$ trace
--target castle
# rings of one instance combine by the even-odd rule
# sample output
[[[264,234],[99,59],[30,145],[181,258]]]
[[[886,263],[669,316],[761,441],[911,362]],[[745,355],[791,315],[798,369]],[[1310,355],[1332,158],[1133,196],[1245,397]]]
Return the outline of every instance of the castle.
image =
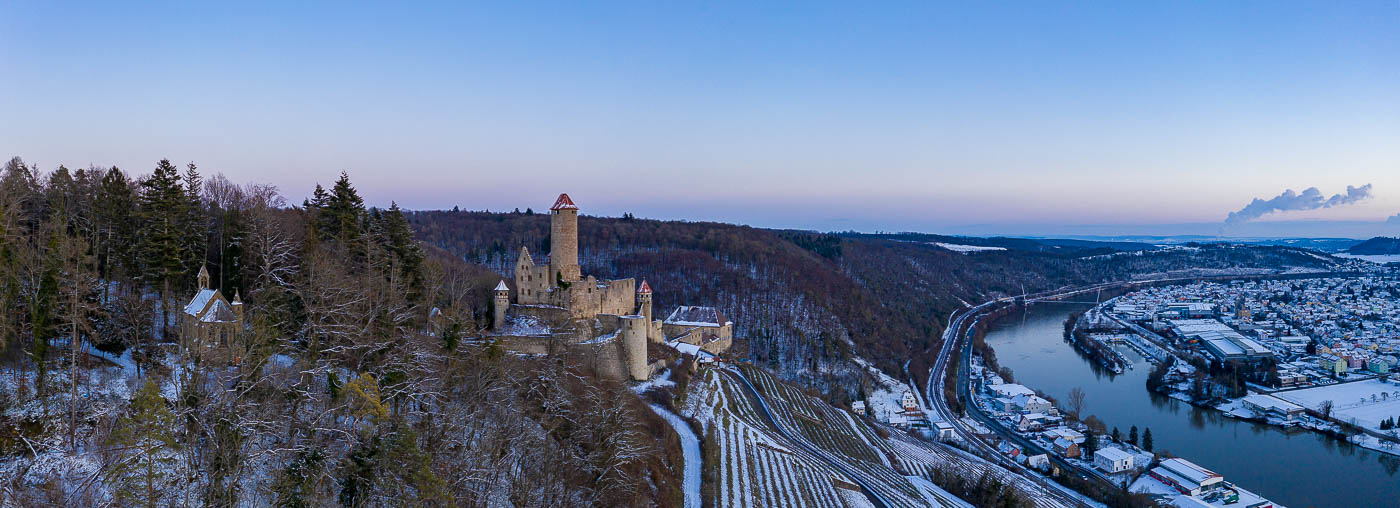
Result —
[[[724,320],[721,314],[709,307],[680,307],[665,321],[653,317],[651,287],[644,281],[639,285],[632,279],[601,280],[583,275],[578,260],[578,207],[567,194],[561,194],[550,209],[551,220],[550,251],[547,262],[539,264],[523,246],[514,268],[514,290],[503,280],[495,287],[493,325],[495,339],[511,351],[540,354],[563,352],[584,357],[599,375],[617,379],[645,380],[662,365],[648,361],[648,347],[650,343],[667,344],[667,335],[675,335],[672,345],[682,342],[699,346],[713,354],[728,348],[732,335],[732,323]]]

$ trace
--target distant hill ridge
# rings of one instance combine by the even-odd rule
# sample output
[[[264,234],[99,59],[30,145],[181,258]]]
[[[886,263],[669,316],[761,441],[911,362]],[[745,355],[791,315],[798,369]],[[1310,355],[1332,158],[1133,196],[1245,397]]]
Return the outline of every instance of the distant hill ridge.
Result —
[[[1264,272],[1293,269],[1330,270],[1338,260],[1296,247],[1207,244],[1159,248],[1146,244],[949,236],[906,233],[876,235],[764,229],[718,223],[579,216],[579,259],[585,271],[604,278],[633,277],[647,280],[655,290],[654,305],[666,313],[683,303],[715,306],[733,320],[737,347],[747,347],[754,364],[770,369],[780,377],[829,394],[855,395],[853,379],[861,373],[846,360],[853,354],[866,358],[888,373],[899,373],[907,360],[910,372],[927,372],[928,352],[937,346],[950,313],[970,303],[991,298],[1096,282],[1161,276],[1177,270],[1194,269]],[[419,239],[461,260],[510,277],[520,244],[541,255],[548,253],[549,215],[527,212],[495,213],[460,211],[417,211],[406,214]],[[937,243],[1005,248],[967,254],[940,247]],[[496,279],[478,289],[489,292]]]
[[[1400,254],[1400,238],[1390,237],[1374,237],[1348,249],[1348,253],[1356,255],[1389,255]]]

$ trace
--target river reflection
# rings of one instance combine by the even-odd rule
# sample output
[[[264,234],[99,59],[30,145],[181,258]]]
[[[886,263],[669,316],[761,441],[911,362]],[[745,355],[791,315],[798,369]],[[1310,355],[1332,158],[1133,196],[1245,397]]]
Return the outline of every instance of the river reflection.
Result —
[[[1157,448],[1191,460],[1224,475],[1226,479],[1289,507],[1400,506],[1400,458],[1354,446],[1310,431],[1286,431],[1276,427],[1226,418],[1221,412],[1200,408],[1145,390],[1145,380],[1152,367],[1128,347],[1120,349],[1134,366],[1119,376],[1098,366],[1063,340],[1063,321],[1070,312],[1082,312],[1088,305],[1048,304],[1032,306],[1024,315],[996,322],[985,340],[996,350],[1000,364],[1013,370],[1016,381],[1063,400],[1071,388],[1081,387],[1086,393],[1085,413],[1097,416],[1111,429],[1150,428]]]

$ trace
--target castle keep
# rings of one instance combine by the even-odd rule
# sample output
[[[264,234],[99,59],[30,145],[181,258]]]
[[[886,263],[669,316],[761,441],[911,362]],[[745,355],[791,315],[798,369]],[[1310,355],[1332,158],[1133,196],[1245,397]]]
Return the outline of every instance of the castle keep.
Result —
[[[511,351],[536,354],[565,353],[583,357],[599,375],[619,379],[646,380],[661,365],[648,362],[648,343],[667,343],[667,330],[676,334],[679,341],[699,345],[707,340],[704,350],[716,353],[728,347],[732,325],[713,309],[706,307],[684,307],[676,311],[691,316],[706,316],[667,323],[653,317],[651,287],[644,281],[638,286],[633,278],[602,280],[582,274],[578,259],[578,207],[567,194],[560,194],[551,209],[550,250],[548,259],[538,262],[523,246],[514,268],[514,290],[503,280],[495,287],[493,324],[495,340]]]

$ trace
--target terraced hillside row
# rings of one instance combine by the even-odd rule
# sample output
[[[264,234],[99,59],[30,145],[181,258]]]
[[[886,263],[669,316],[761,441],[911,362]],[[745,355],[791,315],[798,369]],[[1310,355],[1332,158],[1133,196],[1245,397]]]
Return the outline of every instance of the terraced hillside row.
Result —
[[[742,372],[760,391],[770,407],[787,428],[797,429],[805,440],[823,450],[839,456],[869,481],[880,486],[882,492],[897,491],[906,495],[919,492],[909,477],[927,478],[935,468],[955,472],[973,481],[987,475],[1005,483],[1015,485],[1038,506],[1059,506],[1039,485],[1029,482],[1006,470],[947,446],[922,441],[897,431],[889,432],[887,439],[864,421],[846,411],[835,408],[818,398],[805,393],[790,384],[782,382],[763,369],[743,366]]]
[[[707,369],[688,390],[683,413],[701,424],[705,441],[707,480],[715,484],[706,492],[715,507],[736,507],[785,505],[840,506],[863,505],[867,497],[859,487],[865,484],[884,502],[892,506],[968,506],[954,496],[923,481],[935,468],[957,472],[974,481],[986,475],[1009,484],[1027,483],[1019,490],[1039,507],[1057,506],[1039,487],[993,465],[945,447],[898,434],[884,437],[864,421],[806,394],[761,369],[748,367],[738,371]],[[768,421],[758,400],[746,390],[742,379],[748,379],[761,396],[775,422]],[[773,422],[787,430],[788,436],[773,426]]]
[[[836,480],[840,475],[820,461],[799,450],[763,423],[751,401],[736,384],[729,382],[716,371],[710,370],[704,377],[705,382],[697,385],[690,391],[686,413],[702,423],[706,449],[714,450],[707,459],[706,469],[714,472],[708,477],[715,483],[711,490],[715,507],[733,507],[793,505],[845,507],[841,499]]]

